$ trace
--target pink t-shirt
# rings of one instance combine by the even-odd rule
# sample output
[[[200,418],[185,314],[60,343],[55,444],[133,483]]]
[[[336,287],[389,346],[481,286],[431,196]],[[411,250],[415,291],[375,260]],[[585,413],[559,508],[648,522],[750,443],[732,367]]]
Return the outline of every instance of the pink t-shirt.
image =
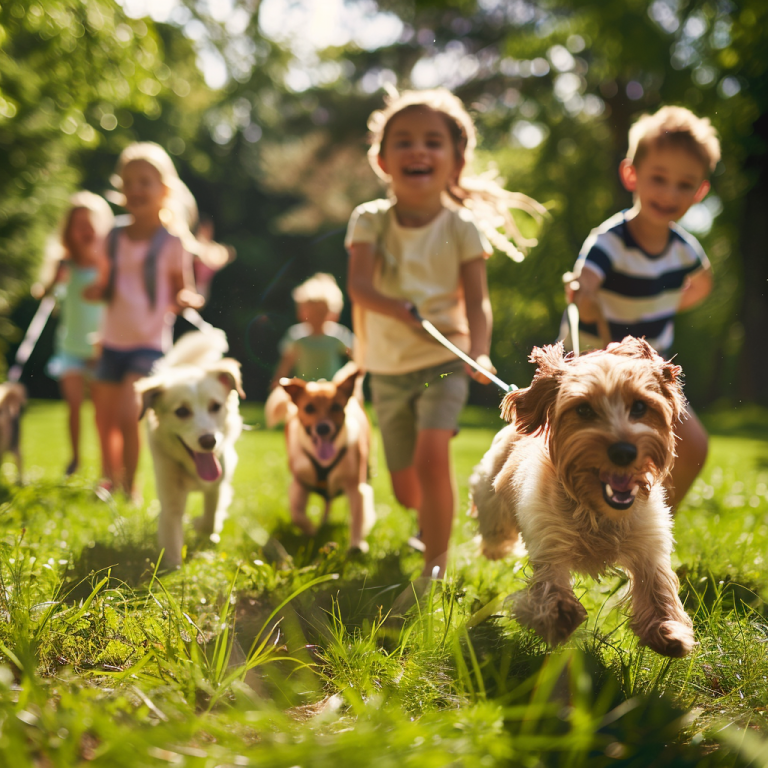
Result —
[[[157,257],[156,300],[152,307],[145,285],[143,267],[150,245],[150,240],[136,241],[129,239],[125,232],[120,232],[118,238],[113,298],[107,306],[102,326],[102,345],[119,350],[144,348],[167,351],[172,344],[174,287],[173,275],[182,273],[185,261],[192,258],[183,248],[179,237],[168,235]]]

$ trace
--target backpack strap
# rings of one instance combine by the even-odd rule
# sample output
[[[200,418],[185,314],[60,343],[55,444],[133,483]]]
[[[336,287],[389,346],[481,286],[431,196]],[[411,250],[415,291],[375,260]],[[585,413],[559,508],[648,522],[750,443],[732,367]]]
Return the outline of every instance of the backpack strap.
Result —
[[[155,308],[157,288],[157,259],[169,234],[166,228],[161,225],[152,236],[143,266],[143,272],[144,282],[151,308]],[[120,233],[125,227],[114,227],[109,234],[107,242],[107,252],[110,264],[109,278],[105,292],[105,297],[109,302],[113,297],[116,278],[117,264],[117,250]]]

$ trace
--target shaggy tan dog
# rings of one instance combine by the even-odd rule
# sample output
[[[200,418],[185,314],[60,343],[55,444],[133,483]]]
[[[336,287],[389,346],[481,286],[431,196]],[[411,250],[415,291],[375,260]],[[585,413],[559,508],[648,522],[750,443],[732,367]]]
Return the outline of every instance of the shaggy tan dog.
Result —
[[[530,360],[538,366],[530,388],[509,393],[502,403],[502,416],[511,423],[498,434],[469,482],[477,513],[484,555],[494,560],[508,555],[521,533],[534,571],[528,587],[517,599],[512,612],[520,623],[533,629],[550,644],[562,643],[587,617],[571,586],[571,570],[597,578],[615,565],[625,569],[631,576],[632,628],[643,643],[664,656],[686,656],[694,642],[692,625],[678,597],[678,580],[669,563],[673,542],[670,511],[666,503],[664,483],[673,465],[675,442],[673,427],[685,406],[680,384],[680,367],[664,361],[645,341],[627,336],[622,342],[577,358],[565,356],[562,344],[533,349]]]

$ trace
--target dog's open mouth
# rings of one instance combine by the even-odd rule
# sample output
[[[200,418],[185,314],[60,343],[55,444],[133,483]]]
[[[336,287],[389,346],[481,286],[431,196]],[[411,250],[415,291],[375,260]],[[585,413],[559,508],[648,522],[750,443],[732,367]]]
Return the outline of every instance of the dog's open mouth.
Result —
[[[197,452],[190,449],[180,437],[178,438],[193,460],[198,475],[201,480],[209,482],[213,482],[219,479],[222,473],[222,468],[218,459],[214,453],[210,452]]]
[[[332,441],[316,435],[312,435],[312,441],[317,459],[321,461],[329,461],[333,459],[337,451]]]
[[[623,475],[619,474],[612,474],[602,473],[600,477],[604,500],[612,508],[618,510],[626,510],[630,508],[634,502],[639,490],[639,484],[634,480],[634,476],[630,474]]]

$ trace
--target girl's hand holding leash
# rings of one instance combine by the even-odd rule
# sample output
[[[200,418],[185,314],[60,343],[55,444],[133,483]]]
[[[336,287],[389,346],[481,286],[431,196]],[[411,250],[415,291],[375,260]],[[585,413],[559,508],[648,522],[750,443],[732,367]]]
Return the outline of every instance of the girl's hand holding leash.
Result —
[[[205,303],[205,300],[203,296],[188,288],[183,288],[176,294],[176,305],[181,310],[188,308],[199,309],[203,307]]]
[[[495,374],[497,370],[486,353],[477,355],[470,351],[469,356],[475,360],[481,367],[490,372]],[[467,374],[472,377],[475,381],[484,385],[490,384],[491,380],[480,372],[474,369],[465,363],[464,367]]]

